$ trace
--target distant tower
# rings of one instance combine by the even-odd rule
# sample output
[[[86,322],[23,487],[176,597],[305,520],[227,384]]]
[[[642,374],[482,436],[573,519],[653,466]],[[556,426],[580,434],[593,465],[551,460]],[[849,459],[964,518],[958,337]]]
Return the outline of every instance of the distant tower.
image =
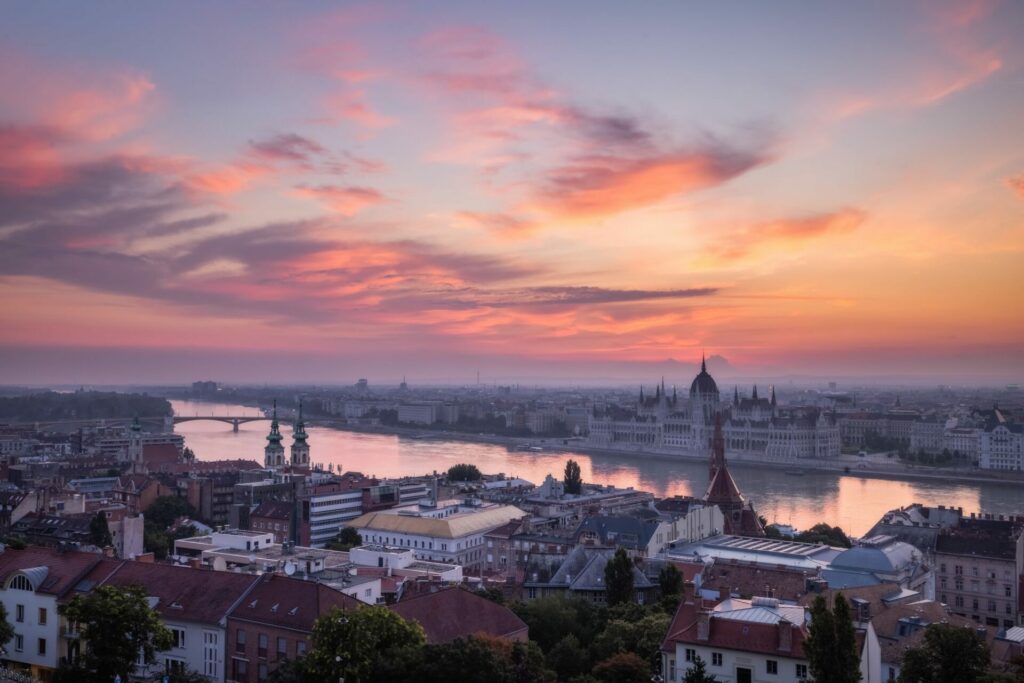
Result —
[[[305,430],[302,408],[302,403],[300,400],[298,415],[293,431],[294,441],[291,447],[291,465],[298,466],[308,467],[309,463],[310,451],[307,441],[308,436]]]
[[[143,462],[143,452],[142,429],[138,416],[136,414],[129,428],[128,435],[129,441],[126,456],[127,461],[132,464],[133,469],[141,466]]]
[[[279,425],[277,417],[276,402],[274,399],[271,427],[270,432],[267,437],[268,444],[265,448],[265,467],[278,467],[285,465],[285,451],[282,444],[283,438],[279,430]]]

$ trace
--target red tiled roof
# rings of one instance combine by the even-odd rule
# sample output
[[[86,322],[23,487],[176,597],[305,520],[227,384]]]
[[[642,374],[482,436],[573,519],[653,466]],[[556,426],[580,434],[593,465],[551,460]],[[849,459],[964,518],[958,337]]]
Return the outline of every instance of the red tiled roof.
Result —
[[[265,500],[254,510],[250,514],[250,518],[268,518],[280,520],[288,520],[292,517],[293,507],[291,504],[278,501]]]
[[[314,621],[334,608],[355,609],[362,605],[358,600],[325,585],[274,574],[265,574],[254,589],[240,602],[230,614],[231,618],[297,630],[308,633],[312,631]]]
[[[693,644],[741,652],[750,652],[797,659],[803,659],[804,655],[802,647],[806,634],[803,628],[797,625],[790,625],[792,636],[792,646],[787,652],[779,649],[779,626],[775,624],[717,618],[712,613],[708,639],[702,641],[697,638],[698,606],[692,602],[682,602],[677,610],[662,646],[662,651],[673,651],[676,643]]]
[[[435,644],[446,643],[475,634],[483,634],[501,638],[523,637],[527,636],[527,625],[509,609],[490,600],[465,589],[455,587],[420,594],[390,606],[393,610],[405,619],[418,622],[424,629],[428,643]]]
[[[85,577],[99,585],[108,585],[122,587],[137,585],[142,587],[148,596],[159,598],[155,608],[165,619],[214,624],[220,621],[237,601],[242,598],[259,578],[253,575],[150,563],[106,560]]]
[[[0,583],[5,583],[14,572],[35,567],[46,567],[49,572],[37,592],[60,596],[76,585],[102,558],[99,554],[74,551],[59,552],[55,549],[33,546],[29,546],[23,550],[5,549],[0,555]]]

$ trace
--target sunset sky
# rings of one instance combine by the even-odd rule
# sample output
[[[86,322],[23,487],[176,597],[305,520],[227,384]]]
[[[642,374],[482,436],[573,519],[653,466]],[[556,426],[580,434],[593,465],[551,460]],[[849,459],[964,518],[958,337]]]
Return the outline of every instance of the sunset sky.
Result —
[[[933,381],[1024,382],[1024,3],[874,3],[490,2],[385,4],[196,2],[67,4],[24,1],[0,5],[0,382],[295,381],[467,381],[479,371],[486,380],[649,380],[679,361],[677,381],[687,380],[702,351],[726,359],[736,376],[905,377]]]

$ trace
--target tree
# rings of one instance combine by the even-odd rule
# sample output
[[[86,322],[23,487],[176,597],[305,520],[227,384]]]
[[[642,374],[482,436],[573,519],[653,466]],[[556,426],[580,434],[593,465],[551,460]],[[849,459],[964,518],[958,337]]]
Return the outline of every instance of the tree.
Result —
[[[69,622],[79,624],[83,641],[88,645],[80,657],[73,665],[81,666],[95,681],[112,681],[117,675],[126,681],[140,655],[147,664],[155,661],[155,653],[173,646],[173,634],[162,624],[158,613],[149,606],[145,590],[137,586],[126,587],[100,586],[88,594],[77,595],[68,603],[59,607],[59,611]]]
[[[14,627],[9,622],[7,618],[8,616],[6,609],[2,603],[0,603],[0,652],[5,651],[5,646],[15,635]]]
[[[448,470],[447,477],[450,481],[463,481],[461,482],[478,481],[481,479],[482,475],[480,471],[474,464],[455,464]]]
[[[350,683],[364,683],[370,680],[378,657],[390,649],[406,646],[422,646],[425,641],[423,629],[416,623],[407,621],[388,608],[381,606],[373,606],[352,610],[334,609],[315,621],[312,636],[312,646],[307,658],[311,680],[335,681],[342,677]]]
[[[972,628],[938,623],[927,627],[922,645],[906,651],[903,657],[899,682],[904,683],[975,683],[985,672],[989,664],[990,657],[987,645]]]
[[[717,683],[717,678],[713,675],[707,673],[706,668],[706,663],[699,655],[695,655],[692,666],[685,672],[683,679],[683,683]]]
[[[597,664],[594,668],[593,674],[600,681],[611,683],[649,683],[650,675],[647,663],[636,654],[624,652],[615,655]]]
[[[861,680],[859,668],[860,657],[857,651],[852,620],[847,603],[840,593],[836,595],[835,602],[835,609],[830,609],[824,597],[818,594],[811,607],[811,622],[808,628],[808,636],[804,641],[803,648],[809,664],[809,670],[816,683],[855,683]]]
[[[851,547],[852,543],[840,526],[833,527],[824,523],[817,523],[809,529],[798,534],[794,538],[796,541],[808,543],[818,543],[847,548]]]
[[[423,649],[421,660],[414,669],[396,678],[393,672],[388,680],[415,680],[419,683],[448,683],[453,680],[468,683],[544,683],[552,678],[551,674],[545,667],[544,656],[535,642],[510,642],[488,636],[471,636],[450,643],[428,646]],[[376,671],[375,678],[382,680]]]
[[[581,471],[580,467],[576,461],[569,459],[565,466],[563,482],[565,492],[571,494],[580,494],[582,490],[582,484]]]
[[[327,542],[326,547],[331,550],[342,551],[348,551],[363,544],[363,539],[356,529],[352,527],[343,527],[337,537]]]
[[[673,563],[666,563],[659,573],[659,583],[662,596],[681,596],[683,591],[683,577]]]
[[[595,639],[592,649],[595,659],[601,660],[609,658],[615,654],[625,652],[633,653],[645,661],[650,674],[656,673],[660,668],[660,648],[672,619],[662,611],[643,610],[644,614],[641,618],[631,621],[616,619],[609,621],[602,633]]]
[[[546,660],[549,667],[557,673],[559,680],[568,680],[575,676],[586,673],[590,670],[590,658],[587,651],[580,643],[579,639],[574,634],[568,634],[561,640],[548,652]]]
[[[606,565],[604,573],[607,601],[608,606],[612,606],[633,601],[634,595],[633,564],[623,548],[618,548],[613,557]]]
[[[528,625],[530,639],[538,643],[544,652],[548,652],[567,635],[572,634],[582,643],[591,643],[604,627],[602,612],[590,601],[580,598],[557,596],[550,596],[533,600],[527,603],[515,603],[510,608]]]
[[[98,511],[90,521],[90,537],[92,544],[100,548],[113,545],[112,536],[110,532],[106,515],[103,511]]]
[[[158,497],[145,511],[144,515],[146,523],[161,531],[165,531],[178,517],[195,517],[196,513],[191,504],[184,498],[172,495]]]
[[[270,673],[266,683],[303,683],[310,679],[306,669],[305,659],[302,658],[298,659],[287,659],[277,664],[278,665]]]

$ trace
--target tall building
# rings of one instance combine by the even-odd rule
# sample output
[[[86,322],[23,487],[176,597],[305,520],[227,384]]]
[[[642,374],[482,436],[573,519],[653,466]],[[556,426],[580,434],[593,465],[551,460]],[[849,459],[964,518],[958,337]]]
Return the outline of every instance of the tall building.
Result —
[[[309,451],[308,436],[306,432],[303,417],[302,403],[300,400],[297,419],[295,423],[293,433],[294,439],[291,449],[291,464],[294,466],[309,466]]]
[[[268,444],[265,448],[265,467],[279,467],[285,465],[285,450],[282,442],[284,437],[280,434],[275,400],[273,406],[273,411],[270,431],[267,437]]]
[[[835,415],[816,407],[779,407],[773,389],[770,398],[759,398],[756,386],[750,397],[741,397],[737,388],[731,400],[722,402],[717,383],[707,370],[706,361],[702,360],[700,370],[691,383],[688,405],[682,405],[673,389],[670,395],[662,381],[652,397],[641,392],[634,411],[614,406],[594,411],[589,420],[589,444],[598,448],[646,450],[669,454],[679,452],[694,454],[703,453],[711,446],[716,415],[721,415],[724,442],[731,453],[779,462],[795,462],[804,458],[832,458],[840,455],[840,429]]]
[[[709,469],[709,482],[704,498],[705,502],[719,507],[724,518],[724,533],[748,536],[764,536],[764,530],[752,505],[745,500],[727,467],[725,456],[725,444],[720,416],[715,416],[712,444],[712,452]]]

